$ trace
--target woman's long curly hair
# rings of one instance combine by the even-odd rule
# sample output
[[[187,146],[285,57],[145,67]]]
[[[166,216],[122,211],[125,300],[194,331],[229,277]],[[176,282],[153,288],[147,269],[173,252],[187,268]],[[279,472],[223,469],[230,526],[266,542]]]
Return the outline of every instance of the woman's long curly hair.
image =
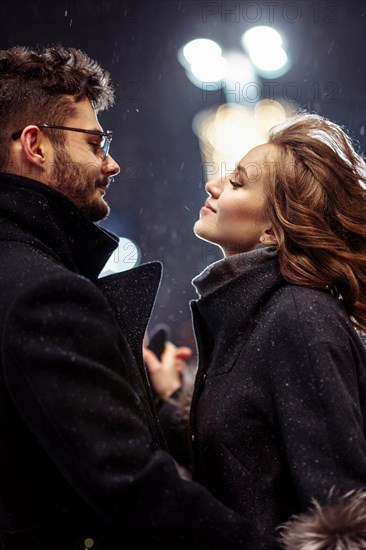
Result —
[[[273,165],[272,173],[266,184],[268,214],[278,241],[280,268],[284,278],[292,283],[319,289],[330,289],[342,298],[356,328],[366,333],[366,168],[364,160],[355,150],[351,140],[340,126],[318,115],[301,113],[289,121],[273,128],[267,141],[277,147],[277,160]]]

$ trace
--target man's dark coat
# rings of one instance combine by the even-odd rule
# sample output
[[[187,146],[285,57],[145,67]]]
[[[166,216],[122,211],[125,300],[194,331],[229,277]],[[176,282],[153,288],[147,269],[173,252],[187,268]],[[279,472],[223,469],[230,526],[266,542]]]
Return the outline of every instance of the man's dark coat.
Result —
[[[72,204],[50,188],[32,180],[3,174],[0,180],[0,311],[2,360],[0,374],[0,539],[5,550],[77,550],[85,548],[87,538],[94,539],[94,549],[166,548],[185,549],[258,548],[252,541],[247,523],[213,499],[204,488],[179,478],[173,461],[165,451],[153,408],[141,353],[142,340],[160,279],[160,264],[154,263],[98,280],[99,272],[116,246],[116,240],[82,216]],[[241,542],[245,537],[249,546]]]

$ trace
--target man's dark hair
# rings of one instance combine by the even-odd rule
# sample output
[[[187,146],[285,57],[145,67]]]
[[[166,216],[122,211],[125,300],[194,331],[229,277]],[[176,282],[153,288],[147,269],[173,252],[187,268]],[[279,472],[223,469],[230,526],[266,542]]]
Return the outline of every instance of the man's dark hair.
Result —
[[[18,46],[7,50],[0,50],[0,171],[6,169],[9,151],[9,144],[12,133],[20,130],[30,124],[44,123],[62,125],[66,119],[74,114],[74,103],[86,98],[90,100],[92,106],[97,112],[106,109],[114,103],[114,94],[110,79],[109,73],[103,70],[97,62],[91,59],[82,51],[72,48],[65,48],[61,46],[51,46],[38,51],[25,47]],[[64,133],[60,131],[54,131],[49,133],[50,140],[55,144],[62,145],[65,138]]]

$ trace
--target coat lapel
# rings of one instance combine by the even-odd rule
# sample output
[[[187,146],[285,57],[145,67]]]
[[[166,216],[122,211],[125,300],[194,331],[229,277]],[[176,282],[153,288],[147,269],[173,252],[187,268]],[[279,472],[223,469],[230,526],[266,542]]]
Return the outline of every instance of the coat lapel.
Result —
[[[136,268],[120,273],[107,276],[98,280],[96,284],[108,301],[113,311],[120,328],[126,338],[139,365],[142,363],[142,351],[141,346],[149,319],[160,283],[162,268],[160,262],[147,263]]]
[[[145,264],[127,271],[100,278],[96,283],[98,287],[109,303],[118,324],[136,360],[140,374],[140,379],[136,379],[134,383],[136,389],[140,388],[139,393],[143,393],[142,402],[145,412],[146,420],[158,444],[158,448],[166,448],[166,443],[160,428],[153,401],[149,378],[143,361],[142,350],[142,342],[160,283],[162,267],[158,261],[153,263]]]

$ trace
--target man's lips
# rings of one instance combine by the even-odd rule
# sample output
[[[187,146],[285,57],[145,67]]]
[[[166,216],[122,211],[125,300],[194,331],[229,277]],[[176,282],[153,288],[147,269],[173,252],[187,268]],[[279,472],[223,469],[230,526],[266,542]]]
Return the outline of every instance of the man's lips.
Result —
[[[109,186],[109,182],[103,184],[99,184],[98,183],[97,188],[102,195],[104,195],[106,192]]]

